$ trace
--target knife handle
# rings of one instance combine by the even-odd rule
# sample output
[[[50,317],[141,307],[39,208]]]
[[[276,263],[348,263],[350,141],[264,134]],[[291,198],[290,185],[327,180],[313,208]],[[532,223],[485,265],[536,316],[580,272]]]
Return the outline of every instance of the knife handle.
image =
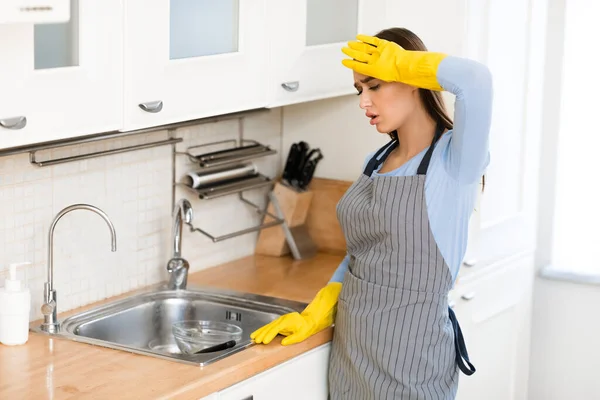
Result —
[[[199,354],[218,351],[224,350],[235,346],[236,342],[235,340],[231,340],[226,342],[197,351],[193,354]]]
[[[298,161],[299,153],[298,144],[294,143],[291,147],[286,161],[286,164],[283,171],[282,178],[287,181],[290,182],[293,177],[294,172],[297,168],[296,167]]]

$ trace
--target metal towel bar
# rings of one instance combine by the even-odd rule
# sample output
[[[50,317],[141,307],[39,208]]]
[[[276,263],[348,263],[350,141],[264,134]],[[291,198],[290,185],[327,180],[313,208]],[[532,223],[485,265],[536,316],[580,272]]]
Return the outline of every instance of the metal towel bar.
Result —
[[[99,141],[108,140],[124,137],[128,137],[137,135],[162,131],[172,131],[181,128],[203,124],[220,122],[235,119],[241,119],[246,116],[271,112],[271,110],[266,108],[260,108],[225,114],[183,121],[134,130],[128,131],[109,131],[103,132],[71,138],[60,139],[56,140],[0,149],[0,157],[3,157],[43,150],[52,149],[60,147],[70,146]]]
[[[126,152],[151,148],[165,145],[169,145],[181,142],[183,138],[173,138],[165,140],[123,147],[122,148],[100,151],[80,155],[42,161],[36,160],[36,151],[31,151],[29,154],[30,163],[38,166],[39,167],[49,166],[59,164],[86,159]]]

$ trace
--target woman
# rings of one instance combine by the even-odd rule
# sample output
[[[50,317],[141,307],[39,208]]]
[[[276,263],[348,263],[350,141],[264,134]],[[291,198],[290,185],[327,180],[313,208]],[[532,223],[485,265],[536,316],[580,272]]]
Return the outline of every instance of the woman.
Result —
[[[329,373],[330,397],[336,399],[455,399],[459,369],[469,376],[475,371],[468,358],[458,323],[448,304],[447,296],[455,281],[466,248],[469,220],[483,173],[489,162],[488,143],[492,103],[492,85],[490,71],[480,63],[439,53],[428,52],[419,38],[407,29],[393,28],[381,32],[374,37],[360,35],[342,51],[353,59],[343,61],[344,65],[352,69],[361,107],[378,131],[390,135],[390,142],[367,157],[363,173],[344,195],[338,204],[337,213],[347,244],[347,254],[327,285],[321,289],[303,312],[287,314],[252,333],[251,338],[257,343],[268,343],[278,334],[285,335],[282,345],[300,342],[335,322]],[[441,95],[443,89],[456,95],[454,125],[446,114]]]

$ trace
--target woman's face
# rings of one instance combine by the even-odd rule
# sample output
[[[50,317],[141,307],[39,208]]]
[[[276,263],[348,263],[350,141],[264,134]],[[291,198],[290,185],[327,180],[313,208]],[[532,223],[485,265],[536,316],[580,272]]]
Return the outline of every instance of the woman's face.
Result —
[[[399,82],[387,82],[354,72],[354,84],[360,97],[360,107],[365,110],[365,114],[370,120],[371,125],[375,125],[376,129],[381,133],[388,133],[401,127],[409,114],[416,108],[418,99],[418,88]]]

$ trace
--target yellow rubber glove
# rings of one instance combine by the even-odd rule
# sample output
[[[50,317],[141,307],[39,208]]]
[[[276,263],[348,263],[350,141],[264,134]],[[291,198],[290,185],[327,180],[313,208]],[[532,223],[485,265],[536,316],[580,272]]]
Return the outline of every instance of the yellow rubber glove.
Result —
[[[250,336],[255,343],[261,343],[268,344],[279,334],[286,336],[280,344],[287,345],[298,343],[328,327],[334,323],[336,313],[338,298],[343,284],[336,282],[331,282],[321,289],[307,307],[300,313],[294,312],[283,315],[253,332]]]
[[[343,59],[343,65],[361,74],[379,79],[388,82],[395,81],[426,89],[441,91],[444,89],[439,85],[436,76],[437,70],[440,63],[447,55],[442,53],[423,51],[411,51],[405,50],[396,43],[375,37],[363,35],[357,35],[358,41],[348,41],[348,47],[344,47],[342,51],[354,60]]]

